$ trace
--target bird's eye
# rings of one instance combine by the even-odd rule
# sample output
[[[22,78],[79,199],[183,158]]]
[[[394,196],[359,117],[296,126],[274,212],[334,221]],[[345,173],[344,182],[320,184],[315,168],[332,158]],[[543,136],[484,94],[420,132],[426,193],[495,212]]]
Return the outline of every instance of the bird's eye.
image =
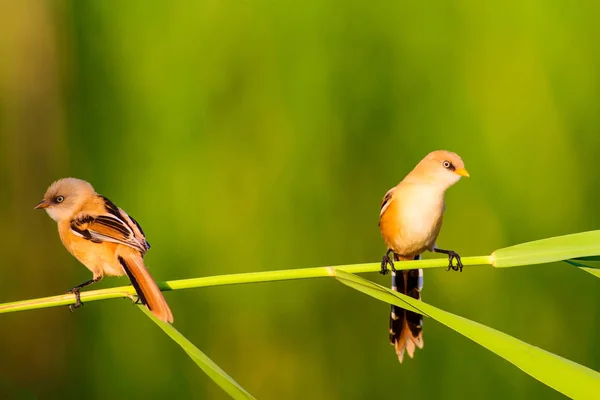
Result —
[[[60,196],[56,197],[55,201],[58,203],[62,203],[64,201],[64,197],[63,196]]]
[[[446,160],[445,159],[442,163],[443,167],[447,169],[448,169],[452,166],[451,162],[450,162]]]

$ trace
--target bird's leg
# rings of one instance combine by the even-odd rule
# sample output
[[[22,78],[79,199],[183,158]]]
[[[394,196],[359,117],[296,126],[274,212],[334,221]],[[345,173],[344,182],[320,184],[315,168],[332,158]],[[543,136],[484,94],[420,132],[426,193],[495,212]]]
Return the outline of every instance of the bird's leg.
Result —
[[[381,267],[380,273],[383,275],[387,274],[388,271],[387,266],[389,264],[391,268],[391,270],[395,273],[396,271],[393,260],[394,253],[393,250],[389,249],[387,251],[382,258]],[[390,252],[392,255],[392,257],[390,257]]]
[[[101,274],[100,276],[94,278],[74,287],[67,291],[67,293],[71,293],[75,295],[76,299],[76,300],[75,304],[68,305],[71,312],[72,312],[77,308],[81,307],[83,304],[81,301],[80,296],[80,290],[83,288],[98,282],[102,279],[102,278]]]
[[[122,298],[131,300],[133,305],[136,305],[143,304],[143,303],[140,297],[136,294],[131,294],[133,295],[128,295]]]
[[[437,248],[434,248],[433,251],[438,253],[442,253],[448,255],[448,257],[449,263],[447,271],[451,269],[455,271],[459,271],[462,272],[463,265],[459,254],[454,251],[450,250],[445,250]],[[456,259],[456,266],[453,265],[453,259]]]

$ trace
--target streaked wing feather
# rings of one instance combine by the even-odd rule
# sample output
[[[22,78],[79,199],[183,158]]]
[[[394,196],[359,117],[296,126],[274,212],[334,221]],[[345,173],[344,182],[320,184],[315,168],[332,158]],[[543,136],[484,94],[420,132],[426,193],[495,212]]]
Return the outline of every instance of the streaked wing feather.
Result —
[[[387,191],[382,201],[380,209],[380,219],[391,203],[393,198],[393,194],[395,189],[395,187]]]
[[[144,253],[151,248],[149,241],[147,241],[143,230],[139,223],[130,215],[121,210],[122,215],[125,219],[133,231],[134,235],[138,240],[144,247],[145,249]]]
[[[130,238],[134,236],[132,230],[128,226],[118,219],[108,215],[101,215],[88,225],[88,229],[101,235],[113,237],[119,240],[126,241]]]
[[[125,245],[140,250],[143,254],[147,250],[145,243],[143,244],[136,238],[132,229],[120,219],[110,214],[105,214],[97,217],[85,216],[74,219],[71,224],[71,228],[75,234],[89,240],[96,242],[110,242]]]

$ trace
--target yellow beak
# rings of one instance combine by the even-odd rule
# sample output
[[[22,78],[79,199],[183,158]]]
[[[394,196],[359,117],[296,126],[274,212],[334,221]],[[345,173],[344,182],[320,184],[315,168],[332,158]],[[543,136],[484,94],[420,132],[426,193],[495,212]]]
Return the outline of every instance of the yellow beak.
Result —
[[[48,207],[49,207],[50,204],[44,200],[43,200],[37,204],[34,208],[35,209],[44,209]]]
[[[460,176],[466,177],[470,177],[469,173],[468,172],[465,168],[460,168],[453,171]]]

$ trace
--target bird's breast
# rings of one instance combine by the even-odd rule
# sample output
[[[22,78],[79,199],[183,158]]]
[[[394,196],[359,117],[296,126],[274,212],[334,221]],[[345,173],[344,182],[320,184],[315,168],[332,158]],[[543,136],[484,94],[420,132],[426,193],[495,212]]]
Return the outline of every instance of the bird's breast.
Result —
[[[441,224],[444,206],[443,199],[443,193],[427,188],[411,187],[406,189],[398,188],[394,201],[386,211],[380,222],[382,234],[387,245],[397,253],[403,255],[416,255],[432,247],[437,237]]]
[[[124,273],[120,265],[117,260],[116,253],[117,244],[108,242],[96,243],[75,235],[71,229],[69,224],[59,225],[59,232],[61,240],[67,250],[85,266],[94,273],[102,271],[103,274],[120,276]]]

